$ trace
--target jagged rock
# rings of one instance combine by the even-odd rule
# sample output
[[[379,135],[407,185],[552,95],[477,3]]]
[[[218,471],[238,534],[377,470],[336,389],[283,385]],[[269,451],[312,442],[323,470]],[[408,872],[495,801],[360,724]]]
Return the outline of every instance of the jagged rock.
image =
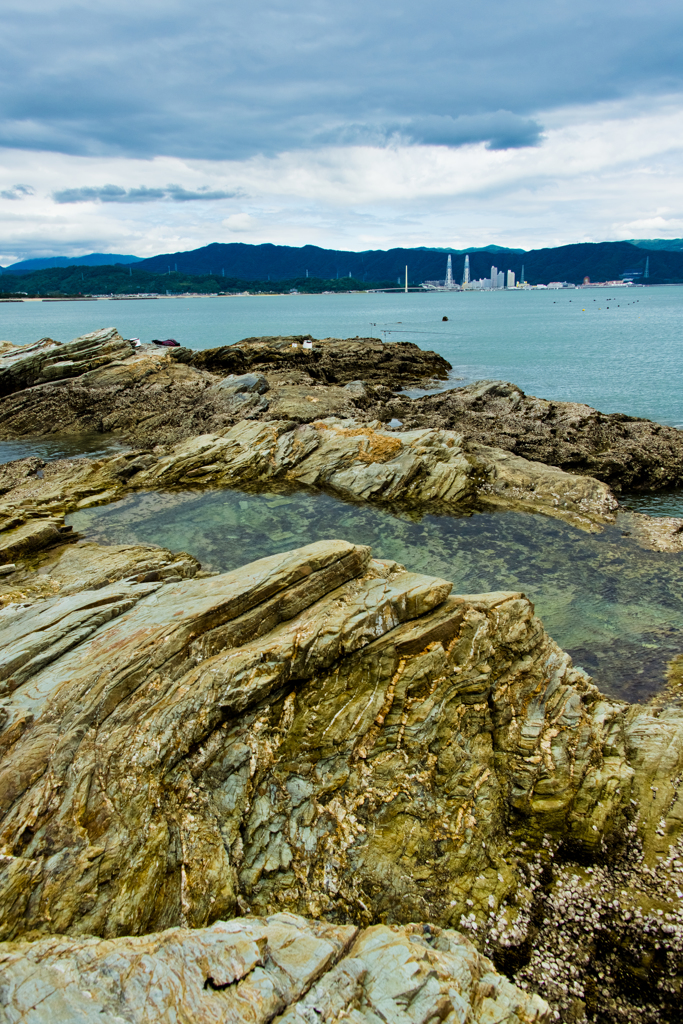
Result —
[[[616,490],[655,490],[683,485],[683,431],[619,413],[604,414],[581,403],[548,401],[527,395],[514,384],[500,381],[479,381],[468,386],[417,399],[392,399],[388,405],[371,409],[368,414],[389,418],[388,412],[402,419],[406,427],[440,427],[459,431],[469,440],[506,449],[525,458],[556,466],[571,472],[589,474],[608,483]]]
[[[0,494],[3,494],[34,476],[45,464],[44,460],[35,456],[31,456],[24,458],[5,463],[0,464]]]
[[[263,374],[257,373],[246,373],[238,376],[230,375],[215,386],[219,390],[236,394],[239,393],[254,393],[262,394],[269,390],[269,384],[267,379]]]
[[[122,580],[131,582],[176,581],[180,579],[194,577],[200,569],[199,563],[189,554],[182,552],[177,554],[151,544],[104,546],[94,543],[83,542],[66,545],[60,543],[54,548],[20,562],[0,582],[0,606],[11,604],[26,606],[37,601],[56,596],[67,596],[85,590],[96,590]]]
[[[130,343],[121,338],[115,328],[92,332],[64,345],[47,337],[33,344],[14,348],[0,355],[0,396],[4,397],[35,385],[77,376],[118,359],[129,357],[131,353]]]
[[[222,373],[229,372],[242,373],[248,370],[258,370],[269,375],[303,370],[310,379],[329,384],[345,384],[358,379],[398,387],[419,383],[432,378],[445,379],[451,369],[450,363],[437,353],[423,350],[413,343],[405,342],[387,344],[376,338],[312,339],[310,335],[247,338],[233,345],[191,353],[186,350],[177,350],[172,357],[201,369]],[[304,348],[303,342],[312,340],[312,348]]]
[[[0,564],[13,562],[18,558],[47,547],[56,543],[63,539],[64,533],[68,533],[70,528],[64,526],[63,521],[52,519],[34,519],[23,525],[0,533]]]
[[[260,914],[282,909],[335,920],[403,922],[426,918],[442,927],[456,926],[471,913],[480,924],[525,886],[511,849],[510,829],[534,843],[547,834],[594,855],[603,841],[620,832],[635,800],[648,838],[654,821],[667,822],[652,851],[677,841],[683,820],[675,779],[683,767],[683,714],[663,716],[605,699],[544,632],[529,602],[518,593],[449,598],[450,584],[369,559],[368,549],[331,540],[261,560],[231,574],[168,584],[123,582],[22,608],[2,618],[3,682],[0,785],[2,939],[49,931],[110,936],[141,933],[176,925],[199,927],[248,907]]]
[[[441,357],[409,344],[386,345],[377,339],[325,339],[309,348],[292,348],[292,339],[248,339],[236,346],[193,352],[183,348],[163,350],[143,346],[135,350],[111,328],[61,345],[48,339],[0,358],[0,387],[4,379],[7,397],[0,412],[0,435],[8,437],[39,433],[92,431],[103,432],[120,431],[145,443],[172,443],[186,437],[227,428],[243,418],[286,418],[306,422],[314,416],[335,414],[354,415],[357,403],[367,404],[367,397],[337,388],[321,388],[319,384],[356,379],[360,370],[381,383],[417,383],[434,374],[444,376],[450,365]],[[222,379],[230,372],[261,382],[251,391]],[[271,399],[257,397],[274,384],[278,385],[270,412]],[[314,383],[313,402],[307,401]]]
[[[95,460],[64,460],[46,465],[40,478],[29,477],[5,494],[0,513],[9,523],[30,515],[51,515],[115,499],[129,490],[203,484],[235,486],[271,485],[275,481],[322,487],[363,500],[401,501],[418,506],[437,501],[452,507],[477,500],[512,508],[529,509],[565,519],[584,529],[596,529],[611,519],[617,503],[606,485],[589,477],[574,475],[491,448],[464,445],[460,435],[440,430],[396,431],[330,418],[299,426],[290,420],[242,422],[220,434],[201,435],[175,445],[166,455],[159,451],[129,452]]]
[[[200,1024],[229,1020],[237,1024],[267,1024],[279,1013],[278,1024],[332,1024],[341,1018],[356,1024],[374,1024],[377,1020],[419,1023],[447,1018],[452,1024],[504,1022],[511,1024],[544,1024],[551,1019],[546,1002],[513,986],[459,933],[418,925],[401,928],[373,927],[358,934],[353,926],[332,926],[284,913],[265,918],[241,918],[196,931],[175,929],[137,939],[47,939],[35,943],[0,946],[0,1010],[8,1024],[48,1024],[65,1020],[96,1024],[172,1024],[179,1020]]]
[[[631,511],[622,511],[621,516],[623,528],[635,537],[640,545],[647,549],[656,551],[679,552],[683,551],[683,519],[674,517],[660,516],[654,517]]]

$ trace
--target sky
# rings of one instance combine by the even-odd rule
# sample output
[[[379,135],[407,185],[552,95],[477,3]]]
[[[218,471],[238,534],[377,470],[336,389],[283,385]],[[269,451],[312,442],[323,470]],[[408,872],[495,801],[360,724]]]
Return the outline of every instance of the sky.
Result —
[[[466,3],[456,0],[371,2],[356,0],[202,0],[98,0],[98,4],[52,0],[4,0],[0,53],[0,266],[33,256],[76,255],[97,251],[147,256],[219,242],[310,244],[354,250],[422,245],[461,248],[494,244],[531,248],[575,242],[683,236],[683,5],[672,0],[572,0]]]

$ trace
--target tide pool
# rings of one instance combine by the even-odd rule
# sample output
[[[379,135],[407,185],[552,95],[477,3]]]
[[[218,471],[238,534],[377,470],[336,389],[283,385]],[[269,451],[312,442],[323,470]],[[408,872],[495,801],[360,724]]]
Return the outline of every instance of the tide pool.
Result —
[[[452,580],[455,593],[521,590],[534,602],[548,632],[589,673],[604,692],[632,701],[645,700],[663,686],[666,663],[683,649],[683,556],[643,551],[617,525],[591,535],[544,516],[509,512],[479,513],[457,517],[433,513],[418,515],[345,502],[317,491],[247,493],[235,490],[140,492],[112,504],[75,512],[66,521],[90,540],[105,544],[146,542],[193,554],[207,568],[225,572],[261,557],[326,538],[339,538],[370,545],[375,556],[396,560],[411,570]]]

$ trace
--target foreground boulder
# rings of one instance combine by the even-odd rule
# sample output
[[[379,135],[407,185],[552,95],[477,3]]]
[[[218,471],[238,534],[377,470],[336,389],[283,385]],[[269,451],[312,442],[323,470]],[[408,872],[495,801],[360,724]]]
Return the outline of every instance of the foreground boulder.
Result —
[[[548,636],[521,593],[450,596],[450,584],[371,557],[368,548],[329,540],[261,560],[229,574],[171,582],[131,579],[7,609],[0,618],[2,701],[0,743],[1,938],[11,941],[53,933],[113,939],[179,927],[203,928],[241,913],[265,916],[282,911],[360,927],[428,920],[431,927],[464,929],[503,963],[512,949],[518,962],[547,913],[538,897],[566,906],[562,877],[553,880],[552,853],[568,848],[589,864],[630,843],[627,861],[618,861],[618,884],[642,901],[620,955],[636,959],[645,997],[660,1012],[683,969],[676,931],[680,912],[676,875],[683,814],[677,779],[683,772],[683,714],[679,709],[633,707],[605,698]],[[559,972],[571,944],[551,953],[559,975],[556,1004],[569,1007],[574,996]],[[582,923],[571,962],[602,956]],[[652,864],[656,867],[658,919],[646,891]],[[666,960],[651,956],[655,942],[668,951]],[[602,920],[586,899],[588,923]],[[540,986],[545,955],[530,980]],[[585,980],[572,983],[584,1003]],[[626,926],[616,923],[617,949]],[[47,958],[65,947],[47,944]]]
[[[281,1024],[334,1024],[340,1017],[356,1024],[373,1024],[378,1020],[421,1022],[448,1019],[454,1023],[544,1024],[552,1018],[546,1002],[511,985],[462,935],[427,925],[411,925],[404,928],[377,926],[361,931],[352,926],[336,926],[278,913],[268,918],[241,918],[200,930],[176,929],[139,938],[105,940],[57,938],[26,944],[0,946],[0,1012],[9,1024],[53,1024],[56,1020],[98,1024],[174,1024],[178,1020],[204,1024],[230,1020],[236,1024],[268,1024],[277,1014]]]

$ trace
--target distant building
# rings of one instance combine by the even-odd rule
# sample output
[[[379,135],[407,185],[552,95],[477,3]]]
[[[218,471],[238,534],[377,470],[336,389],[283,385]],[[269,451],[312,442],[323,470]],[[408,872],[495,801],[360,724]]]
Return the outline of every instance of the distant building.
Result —
[[[509,269],[507,272],[507,289],[515,289],[515,273]]]
[[[452,271],[452,258],[449,253],[447,261],[447,266],[445,284],[445,288],[448,290],[452,290],[454,286]]]
[[[497,289],[502,290],[505,288],[505,275],[503,271],[499,271],[497,275],[497,286],[496,284]]]
[[[492,289],[497,289],[498,285],[498,272],[497,267],[493,266],[492,265],[490,274],[491,286]]]
[[[463,289],[467,289],[470,284],[470,272],[469,255],[465,256],[462,284]]]

